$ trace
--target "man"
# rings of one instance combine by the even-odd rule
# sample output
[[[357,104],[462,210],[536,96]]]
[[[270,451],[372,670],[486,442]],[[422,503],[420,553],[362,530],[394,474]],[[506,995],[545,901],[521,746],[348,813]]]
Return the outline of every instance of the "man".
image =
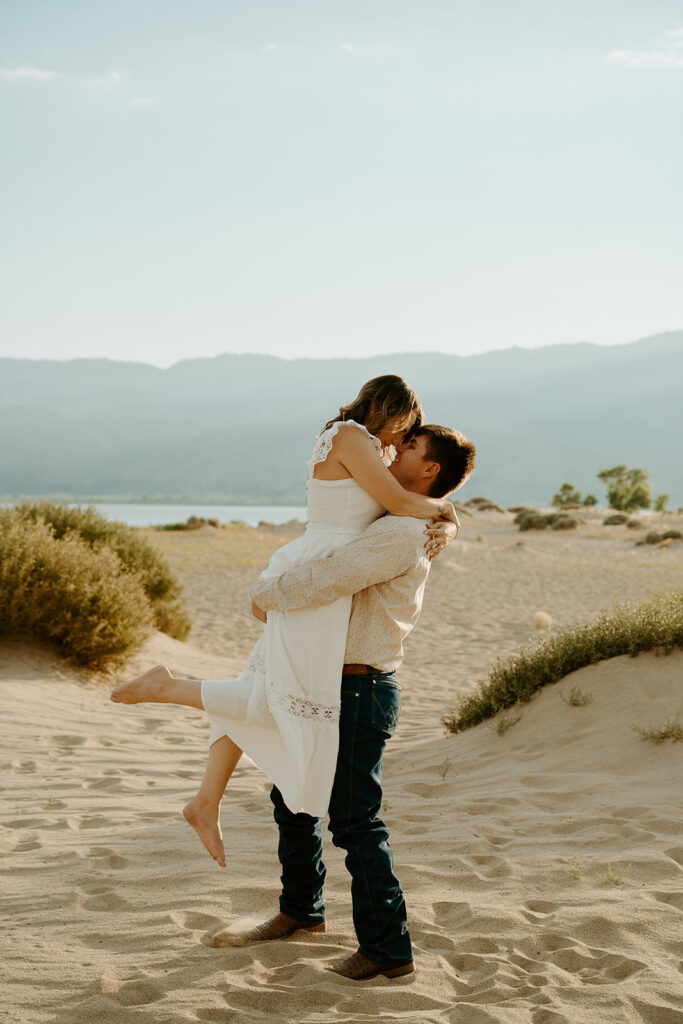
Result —
[[[383,750],[396,728],[400,707],[400,690],[395,673],[403,658],[403,641],[418,619],[430,563],[424,548],[425,520],[387,515],[377,520],[359,537],[325,557],[301,564],[275,579],[261,582],[252,590],[253,612],[264,621],[268,609],[287,611],[326,604],[342,596],[354,593],[341,686],[339,752],[329,809],[329,827],[334,845],[347,850],[346,865],[352,877],[353,920],[359,944],[357,952],[326,970],[358,981],[381,974],[394,978],[415,971],[404,897],[394,870],[388,830],[379,816],[382,800],[381,775]],[[323,891],[326,869],[322,859],[322,830],[320,818],[290,811],[275,785],[270,794],[280,835],[278,853],[282,867],[280,913],[247,934],[250,941],[284,938],[297,930],[325,931]],[[407,490],[442,498],[462,485],[474,469],[475,446],[460,433],[434,424],[419,428],[399,450],[390,471]],[[219,932],[212,944],[223,945]]]

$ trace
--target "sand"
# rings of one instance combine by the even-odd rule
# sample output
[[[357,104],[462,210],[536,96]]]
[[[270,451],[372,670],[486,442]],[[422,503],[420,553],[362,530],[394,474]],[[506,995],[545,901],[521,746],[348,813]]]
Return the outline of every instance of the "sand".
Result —
[[[610,607],[615,600],[644,597],[683,579],[683,545],[635,547],[635,531],[601,527],[599,509],[576,534],[519,533],[510,516],[488,511],[463,520],[462,536],[433,564],[422,617],[409,642],[402,672],[402,718],[384,757],[384,814],[406,899],[417,970],[408,977],[353,983],[321,969],[356,949],[344,852],[325,842],[327,931],[256,945],[214,950],[201,941],[221,921],[239,928],[275,914],[279,889],[277,841],[267,778],[246,757],[237,765],[221,814],[229,866],[219,869],[179,813],[202,775],[208,727],[201,712],[156,705],[114,706],[107,697],[113,681],[73,670],[47,647],[7,638],[0,645],[2,720],[0,866],[3,896],[3,996],[8,1021],[65,1024],[84,1022],[354,1022],[368,1021],[563,1024],[681,1021],[681,872],[683,849],[679,811],[682,744],[643,742],[632,728],[683,715],[683,653],[618,658],[582,670],[535,695],[516,724],[501,736],[488,722],[457,736],[446,735],[439,719],[459,694],[469,692],[493,663],[536,633],[537,613],[545,612],[553,629]],[[165,551],[184,584],[196,625],[187,644],[155,634],[118,679],[161,661],[177,674],[218,678],[236,675],[260,627],[248,617],[248,586],[284,535],[244,529],[217,532],[208,527],[190,534],[147,534]],[[594,697],[585,707],[570,707],[560,698],[576,684]]]

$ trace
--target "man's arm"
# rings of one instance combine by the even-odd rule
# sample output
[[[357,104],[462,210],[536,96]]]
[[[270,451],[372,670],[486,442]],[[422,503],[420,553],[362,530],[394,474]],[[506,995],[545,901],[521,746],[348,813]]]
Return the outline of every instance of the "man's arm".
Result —
[[[426,558],[421,530],[417,533],[407,517],[383,522],[380,528],[370,527],[363,535],[342,546],[326,557],[311,560],[293,568],[276,578],[259,582],[251,591],[252,600],[261,609],[287,611],[327,604],[343,596],[350,595],[378,583],[394,578],[412,568],[422,557]]]

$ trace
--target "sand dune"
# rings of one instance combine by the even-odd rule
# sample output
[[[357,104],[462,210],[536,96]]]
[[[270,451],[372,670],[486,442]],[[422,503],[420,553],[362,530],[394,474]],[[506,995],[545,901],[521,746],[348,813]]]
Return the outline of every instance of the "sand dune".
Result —
[[[561,623],[627,592],[638,594],[680,567],[676,551],[633,549],[625,537],[522,537],[490,513],[477,518],[461,548],[435,563],[422,621],[414,634],[403,678],[402,720],[386,754],[384,813],[406,899],[418,971],[406,978],[355,983],[324,973],[321,967],[356,949],[344,852],[326,843],[328,932],[299,934],[280,942],[213,950],[201,941],[217,924],[263,920],[277,910],[279,867],[268,779],[245,758],[236,770],[222,809],[228,869],[215,866],[179,813],[203,771],[208,728],[201,712],[160,706],[114,707],[106,680],[71,670],[50,650],[9,640],[0,645],[2,725],[0,864],[5,913],[3,944],[4,1000],[11,1020],[25,1024],[240,1022],[265,1021],[355,1024],[362,1021],[554,1024],[671,1024],[681,1021],[679,971],[683,845],[679,818],[681,745],[644,743],[630,726],[655,725],[682,711],[683,653],[619,658],[583,670],[538,694],[504,736],[486,723],[457,736],[445,736],[437,718],[457,690],[469,689],[496,655],[533,633],[535,613],[542,609]],[[203,618],[189,645],[156,634],[125,674],[161,660],[178,674],[229,678],[238,672],[250,638],[214,634],[214,645],[197,644],[210,628]],[[182,572],[215,587],[211,618],[229,593],[237,603],[248,580],[187,564]],[[594,697],[585,707],[569,707],[559,696],[576,684]]]

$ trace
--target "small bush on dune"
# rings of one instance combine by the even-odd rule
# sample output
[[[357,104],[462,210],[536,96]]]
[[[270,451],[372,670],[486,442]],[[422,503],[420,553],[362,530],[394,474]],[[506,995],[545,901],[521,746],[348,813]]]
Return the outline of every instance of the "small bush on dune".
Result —
[[[663,531],[665,532],[650,531],[646,534],[645,538],[635,543],[639,546],[647,544],[658,544],[665,540],[679,540],[683,538],[683,534],[679,531],[675,530]]]
[[[571,516],[566,511],[545,514],[533,509],[522,509],[515,514],[514,524],[519,525],[520,531],[539,530],[550,528],[557,530],[576,528],[581,520]]]
[[[106,546],[95,548],[73,532],[58,540],[48,522],[23,517],[16,509],[0,510],[0,632],[34,636],[55,643],[64,654],[81,664],[97,670],[119,663],[140,646],[153,627],[153,614],[140,577],[125,570],[116,554]]]
[[[92,508],[82,510],[57,501],[40,500],[35,502],[23,501],[16,509],[22,519],[35,522],[43,521],[49,524],[57,541],[74,532],[94,549],[109,548],[116,554],[126,572],[138,574],[142,586],[154,609],[157,628],[183,641],[189,633],[191,624],[180,599],[181,588],[162,555],[124,523],[109,521]]]
[[[621,525],[625,524],[629,521],[629,517],[625,514],[621,513],[617,513],[609,516],[603,521],[603,525]]]
[[[643,651],[662,649],[666,654],[675,648],[683,648],[683,587],[670,592],[661,593],[648,600],[621,605],[591,621],[571,627],[532,643],[503,661],[499,659],[490,674],[488,682],[480,684],[478,692],[462,698],[453,711],[443,716],[441,720],[449,731],[456,733],[475,725],[518,703],[528,701],[537,690],[564,677],[582,667],[625,654],[634,656]]]

